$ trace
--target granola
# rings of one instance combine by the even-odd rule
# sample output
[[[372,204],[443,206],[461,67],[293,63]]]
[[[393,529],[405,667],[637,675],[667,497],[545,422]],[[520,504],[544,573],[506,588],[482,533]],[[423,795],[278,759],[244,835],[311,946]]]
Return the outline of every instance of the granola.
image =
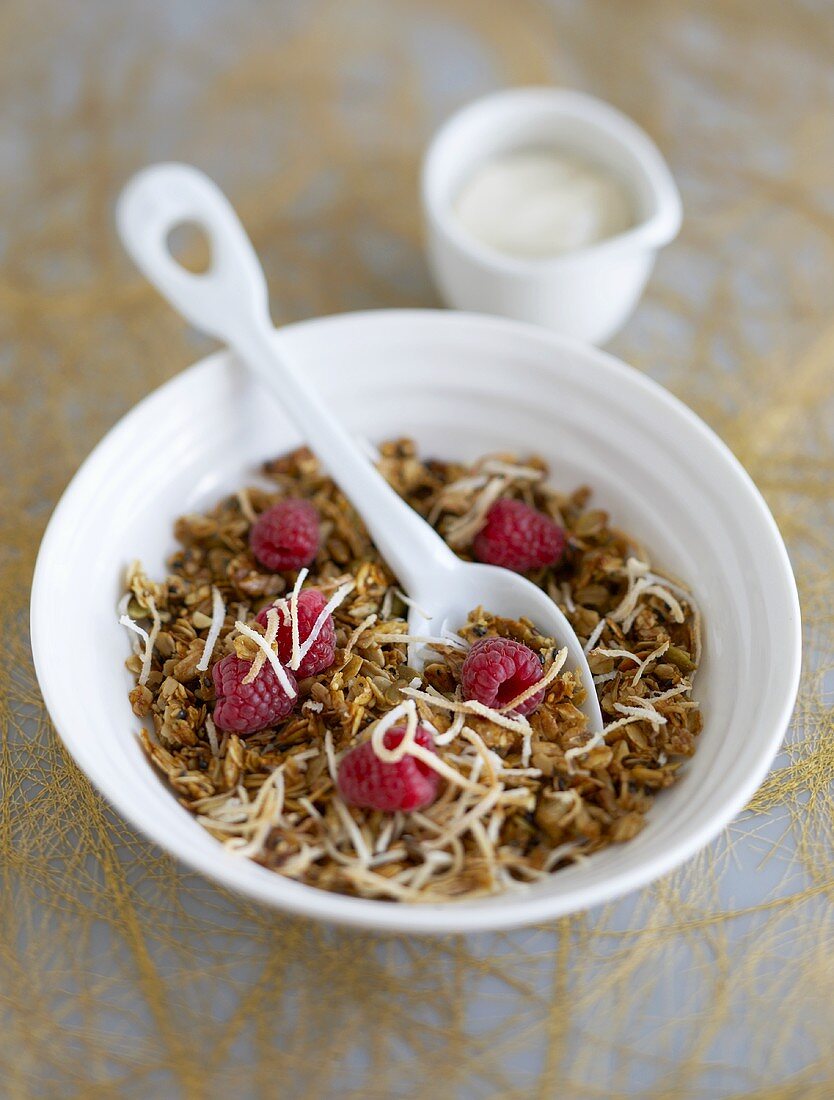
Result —
[[[470,898],[522,887],[613,843],[625,842],[640,832],[656,792],[675,783],[683,760],[694,752],[702,719],[691,688],[701,655],[699,614],[684,585],[652,568],[647,553],[591,505],[589,488],[563,494],[548,485],[543,461],[493,454],[470,464],[421,459],[412,441],[401,439],[381,445],[378,466],[390,483],[466,559],[494,501],[521,500],[562,527],[567,543],[559,562],[527,573],[562,608],[585,647],[606,724],[603,734],[591,737],[580,709],[584,688],[551,638],[542,637],[530,621],[501,619],[479,607],[459,632],[422,642],[425,665],[413,668],[414,641],[407,632],[408,602],[357,515],[305,447],[263,465],[275,488],[249,487],[204,514],[185,515],[174,525],[178,546],[163,582],[151,581],[137,562],[129,570],[121,617],[137,637],[127,665],[138,681],[129,696],[135,714],[153,724],[140,734],[145,751],[184,805],[224,847],[290,877],[318,887],[361,897],[420,902]],[[299,590],[319,589],[335,628],[335,662],[297,684],[292,712],[266,729],[244,735],[215,727],[213,665],[232,654],[252,664],[251,678],[276,663],[277,609],[296,607]],[[437,799],[421,810],[388,812],[349,805],[339,792],[338,767],[347,752],[400,719],[413,753],[415,727],[430,731],[435,748],[427,754],[440,779]],[[471,645],[485,637],[511,638],[535,651],[541,662],[544,700],[526,717],[511,706],[491,708],[461,697],[461,669]],[[264,511],[287,497],[311,501],[320,515],[320,548],[308,571],[269,572],[249,549],[249,528]]]

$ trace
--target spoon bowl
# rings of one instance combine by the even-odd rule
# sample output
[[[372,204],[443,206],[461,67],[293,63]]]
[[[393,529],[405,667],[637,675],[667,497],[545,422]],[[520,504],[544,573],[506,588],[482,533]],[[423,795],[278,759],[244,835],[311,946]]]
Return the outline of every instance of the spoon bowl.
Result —
[[[480,604],[493,614],[510,619],[525,618],[531,620],[542,634],[555,640],[557,649],[563,646],[568,650],[565,668],[579,671],[586,689],[584,700],[578,705],[587,718],[591,732],[602,730],[602,717],[586,656],[579,641],[566,618],[547,594],[527,579],[504,568],[478,563],[468,563],[456,559],[456,564],[446,577],[441,576],[432,601],[415,599],[408,616],[409,632],[416,636],[443,637],[446,632],[456,632],[464,624],[470,611]],[[413,667],[420,667],[420,658],[410,658]]]
[[[568,668],[577,671],[585,689],[584,709],[592,735],[603,730],[603,721],[587,660],[571,625],[552,600],[523,577],[500,568],[465,563],[458,558],[434,529],[401,499],[376,470],[337,417],[325,405],[286,350],[276,353],[275,333],[268,314],[268,296],[264,275],[249,239],[228,200],[208,177],[190,166],[167,163],[142,170],[126,186],[117,205],[117,223],[124,246],[146,276],[190,323],[228,344],[288,413],[313,451],[363,519],[374,542],[415,604],[410,621],[412,633],[427,633],[433,623],[454,630],[463,625],[470,610],[479,605],[508,618],[529,617],[543,635],[568,648]],[[181,267],[169,249],[170,232],[186,222],[204,231],[212,250],[208,271],[196,275]]]

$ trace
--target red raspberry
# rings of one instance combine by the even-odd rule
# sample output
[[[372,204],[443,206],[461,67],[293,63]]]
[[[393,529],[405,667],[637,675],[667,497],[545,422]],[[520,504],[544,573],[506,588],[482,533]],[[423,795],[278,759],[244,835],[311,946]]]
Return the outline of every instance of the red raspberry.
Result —
[[[309,501],[295,498],[287,498],[275,504],[260,515],[251,528],[249,538],[251,548],[258,561],[267,568],[276,572],[299,569],[310,564],[316,556],[319,546],[319,516],[317,510]]]
[[[328,615],[320,631],[295,673],[296,678],[300,680],[318,673],[330,667],[335,659],[336,643],[335,628],[332,615]],[[328,602],[317,588],[309,588],[299,592],[297,609],[299,632],[299,641],[303,644],[308,637],[319,615]],[[289,608],[278,612],[280,625],[276,637],[279,661],[287,667],[292,655],[292,635]],[[260,610],[255,620],[266,628],[269,607]]]
[[[396,763],[383,762],[377,756],[370,741],[364,741],[351,750],[341,760],[338,771],[338,785],[340,793],[346,802],[357,807],[387,812],[419,810],[434,802],[440,781],[437,772],[421,761],[408,754]],[[393,749],[402,741],[406,731],[404,726],[396,726],[386,732],[383,740],[386,748]],[[425,748],[435,752],[432,733],[419,726],[414,740]]]
[[[546,515],[515,499],[501,498],[489,508],[484,526],[474,539],[473,547],[476,558],[482,562],[521,572],[556,564],[563,553],[566,541],[564,531]]]
[[[461,685],[466,699],[474,700],[493,708],[501,708],[539,681],[543,674],[541,662],[535,652],[525,645],[509,638],[499,637],[488,637],[476,642],[469,651],[461,669]],[[511,714],[528,715],[542,703],[545,693],[544,688],[519,705]]]
[[[253,733],[272,725],[289,714],[293,707],[296,698],[288,696],[269,663],[264,664],[254,681],[249,684],[242,683],[251,666],[250,662],[231,654],[213,665],[212,672],[216,695],[216,700],[213,717],[216,726],[220,729],[242,734]],[[288,671],[289,680],[295,685],[294,676]]]

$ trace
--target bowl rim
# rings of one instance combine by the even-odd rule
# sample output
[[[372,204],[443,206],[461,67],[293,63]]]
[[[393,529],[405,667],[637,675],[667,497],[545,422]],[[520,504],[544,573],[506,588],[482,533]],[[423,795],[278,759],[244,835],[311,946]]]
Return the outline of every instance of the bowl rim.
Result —
[[[236,874],[240,869],[232,859],[217,859],[178,840],[139,813],[118,787],[109,787],[106,766],[99,765],[76,729],[62,720],[61,701],[51,683],[47,648],[50,620],[47,585],[53,570],[59,571],[64,530],[87,489],[98,477],[99,459],[140,420],[146,408],[155,401],[169,400],[178,387],[188,387],[196,376],[230,360],[230,353],[221,350],[202,358],[145,396],[117,421],[85,459],[63,493],[52,514],[40,546],[33,579],[30,612],[31,643],[37,679],[53,724],[69,753],[109,804],[141,834],[189,867],[222,886],[289,913],[380,932],[440,934],[498,930],[540,923],[622,897],[676,868],[709,843],[741,811],[764,778],[780,746],[795,704],[801,665],[801,626],[798,594],[788,555],[774,518],[756,486],[727,446],[690,408],[655,381],[606,352],[530,324],[487,315],[437,310],[394,310],[380,309],[313,318],[286,327],[285,332],[324,327],[440,325],[463,334],[467,329],[494,330],[516,340],[543,343],[584,360],[588,368],[636,387],[685,419],[739,480],[769,533],[772,560],[779,570],[782,594],[791,612],[780,641],[786,659],[779,666],[784,679],[781,706],[771,719],[768,735],[757,758],[717,812],[680,838],[679,842],[635,867],[614,871],[599,882],[583,884],[578,898],[575,891],[539,897],[505,895],[500,905],[457,902],[440,905],[412,905],[349,897],[291,882],[261,867],[262,876]],[[281,887],[302,886],[284,896]]]
[[[541,277],[580,264],[617,258],[624,254],[640,250],[658,250],[671,242],[678,234],[682,221],[682,201],[676,182],[660,150],[645,130],[626,114],[605,101],[574,89],[543,85],[530,85],[493,92],[466,104],[446,119],[432,137],[423,157],[420,176],[420,192],[425,216],[436,233],[448,239],[472,261],[495,272],[508,275]],[[439,164],[460,133],[481,117],[502,109],[513,109],[520,115],[532,107],[543,107],[554,115],[579,119],[626,151],[642,175],[652,194],[654,209],[633,226],[589,245],[554,255],[528,258],[513,256],[478,240],[460,225],[449,204],[439,195],[435,177],[440,172]]]

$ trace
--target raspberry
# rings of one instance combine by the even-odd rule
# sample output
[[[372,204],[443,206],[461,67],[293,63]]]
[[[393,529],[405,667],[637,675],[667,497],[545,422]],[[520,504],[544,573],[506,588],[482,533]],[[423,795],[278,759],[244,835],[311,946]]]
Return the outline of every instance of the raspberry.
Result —
[[[340,762],[338,772],[338,788],[346,802],[357,807],[388,812],[417,810],[428,806],[436,798],[439,782],[439,775],[426,764],[408,754],[396,763],[383,762],[377,756],[370,741],[365,741],[348,752]],[[393,749],[402,741],[406,731],[404,726],[396,726],[386,732],[383,740],[386,748]],[[434,752],[433,737],[429,731],[419,726],[414,740],[422,746]]]
[[[300,680],[318,673],[330,667],[335,660],[336,642],[335,629],[332,615],[328,615],[320,631],[295,673],[296,678]],[[315,588],[301,590],[298,597],[297,609],[300,643],[305,643],[317,619],[327,602],[322,593]],[[292,634],[289,610],[279,613],[280,626],[276,637],[278,656],[282,664],[288,665],[292,655]],[[255,620],[266,628],[269,607],[260,610]]]
[[[308,501],[296,498],[287,498],[275,504],[260,515],[251,528],[249,538],[251,548],[258,561],[268,569],[277,572],[303,568],[310,564],[317,554],[319,545],[319,517],[316,508]]]
[[[252,683],[244,685],[243,680],[249,671],[251,663],[231,653],[213,665],[212,672],[216,695],[216,700],[213,717],[217,728],[241,734],[253,733],[270,726],[291,712],[295,699],[289,697],[279,682],[271,665],[266,662]],[[288,672],[291,683],[295,683],[292,674]]]
[[[534,651],[522,643],[503,637],[486,637],[474,644],[467,655],[461,670],[461,685],[466,699],[475,700],[493,708],[501,708],[540,680],[543,674],[541,662]],[[519,705],[512,713],[522,715],[530,714],[543,700],[545,693],[544,688]]]
[[[473,545],[475,556],[482,562],[521,572],[556,564],[562,555],[566,542],[564,531],[547,516],[518,500],[501,498],[489,508],[484,526],[475,538]]]

